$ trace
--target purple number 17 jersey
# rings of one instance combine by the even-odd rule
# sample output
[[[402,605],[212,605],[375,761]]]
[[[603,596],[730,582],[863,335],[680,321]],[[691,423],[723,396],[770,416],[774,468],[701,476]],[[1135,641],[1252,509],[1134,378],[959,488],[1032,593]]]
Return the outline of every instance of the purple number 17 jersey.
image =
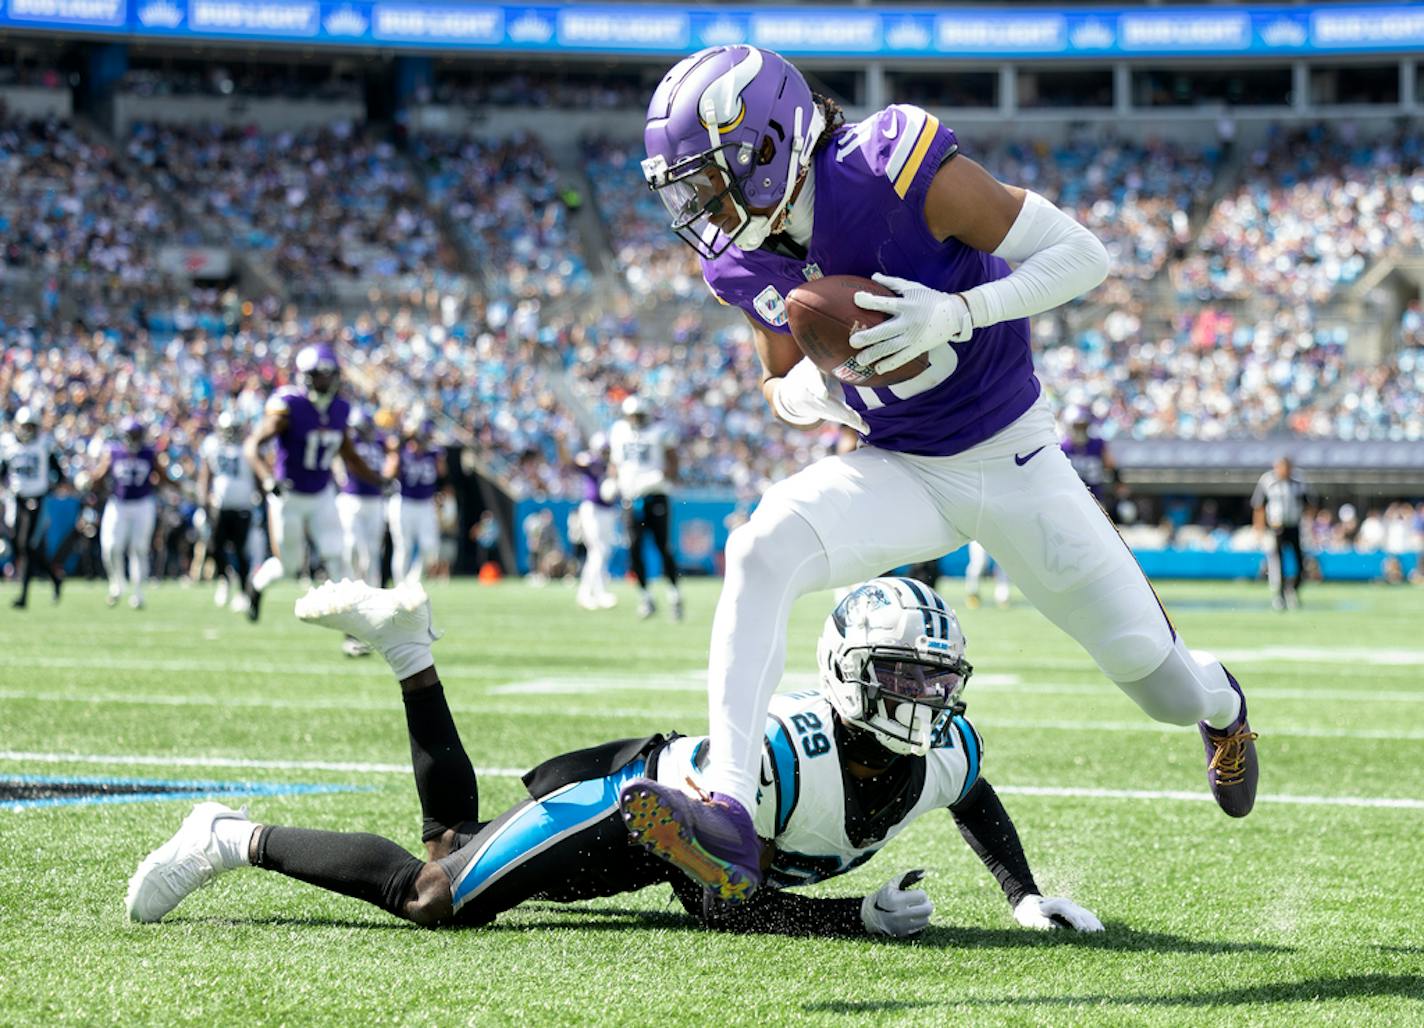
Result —
[[[346,400],[338,396],[332,399],[324,410],[317,407],[299,387],[289,386],[277,391],[269,400],[266,408],[269,413],[284,412],[288,426],[276,437],[277,455],[274,472],[279,481],[288,483],[294,493],[313,494],[325,491],[331,480],[331,466],[345,437],[350,408]]]
[[[958,152],[956,135],[928,113],[910,105],[894,105],[859,123],[843,127],[813,161],[814,219],[807,254],[799,259],[765,245],[747,253],[733,245],[719,257],[701,262],[707,282],[718,299],[744,309],[760,327],[788,333],[785,297],[794,287],[823,276],[886,274],[918,282],[944,292],[960,292],[1009,275],[1007,262],[951,238],[941,243],[930,231],[923,212],[930,183],[941,165]],[[976,330],[970,340],[934,349],[928,369],[902,383],[880,389],[842,385],[847,403],[863,415],[870,429],[867,442],[880,448],[919,455],[953,455],[988,439],[1027,411],[1041,391],[1033,370],[1027,319],[1017,319]]]

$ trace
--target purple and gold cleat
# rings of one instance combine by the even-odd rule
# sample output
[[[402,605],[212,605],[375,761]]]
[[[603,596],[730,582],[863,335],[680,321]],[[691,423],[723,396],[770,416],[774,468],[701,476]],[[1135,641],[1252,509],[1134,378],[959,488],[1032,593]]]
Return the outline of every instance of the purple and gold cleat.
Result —
[[[1216,729],[1201,721],[1199,727],[1208,761],[1207,772],[1208,782],[1213,796],[1221,809],[1231,817],[1244,817],[1251,812],[1256,797],[1258,777],[1258,762],[1254,742],[1259,736],[1249,728],[1244,692],[1234,678],[1227,672],[1228,682],[1241,698],[1241,709],[1238,719],[1225,729]]]
[[[620,806],[631,840],[675,866],[725,902],[736,903],[748,900],[762,882],[761,846],[749,814],[740,802],[722,794],[692,796],[676,788],[641,777],[627,784],[620,792]]]

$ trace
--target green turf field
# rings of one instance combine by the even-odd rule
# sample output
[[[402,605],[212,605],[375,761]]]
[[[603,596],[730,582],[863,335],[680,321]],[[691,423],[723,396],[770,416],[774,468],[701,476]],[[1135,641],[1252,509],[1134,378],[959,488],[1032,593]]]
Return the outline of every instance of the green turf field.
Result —
[[[1308,590],[1303,612],[1272,613],[1263,586],[1167,585],[1163,598],[1191,643],[1220,652],[1248,688],[1262,758],[1261,799],[1249,820],[1231,822],[1207,798],[1197,732],[1149,723],[1068,640],[1027,607],[961,612],[977,674],[966,699],[986,742],[985,770],[1014,816],[1042,888],[1075,897],[1109,926],[1101,937],[1018,930],[994,882],[960,840],[948,815],[924,818],[857,873],[821,886],[826,894],[863,894],[901,870],[923,865],[937,909],[933,928],[914,943],[720,936],[693,928],[665,886],[576,908],[535,902],[483,930],[432,932],[410,927],[367,905],[250,869],[224,876],[154,927],[126,923],[121,902],[133,866],[177,827],[191,799],[0,811],[0,1023],[90,1023],[867,1024],[1424,1023],[1424,590],[1334,586]],[[255,797],[253,815],[267,822],[378,832],[417,848],[419,823],[398,690],[380,662],[343,659],[336,636],[287,616],[296,586],[276,590],[258,627],[212,606],[207,590],[154,589],[146,612],[105,608],[99,588],[72,585],[62,606],[0,611],[0,778],[32,774],[340,786],[351,791]],[[567,588],[434,586],[437,621],[449,632],[434,651],[481,782],[486,817],[520,795],[514,770],[559,751],[654,730],[700,731],[706,722],[702,668],[717,583],[692,583],[686,624],[636,621],[628,592],[616,611],[582,613]],[[802,600],[793,618],[789,681],[807,684],[826,594]]]

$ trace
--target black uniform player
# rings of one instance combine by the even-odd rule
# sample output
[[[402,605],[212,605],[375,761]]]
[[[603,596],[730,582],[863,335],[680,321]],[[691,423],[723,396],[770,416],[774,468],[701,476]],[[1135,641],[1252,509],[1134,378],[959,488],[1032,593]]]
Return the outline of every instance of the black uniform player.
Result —
[[[329,583],[298,601],[299,618],[359,636],[387,658],[403,690],[428,861],[379,836],[261,825],[216,803],[200,803],[171,840],[143,861],[130,882],[126,906],[135,921],[157,921],[218,872],[251,864],[372,903],[421,925],[481,925],[531,897],[564,902],[620,893],[667,881],[692,916],[715,928],[793,933],[911,935],[927,927],[933,907],[924,891],[914,887],[923,872],[901,872],[870,896],[833,899],[798,896],[785,888],[834,876],[859,866],[919,815],[947,806],[965,839],[998,879],[1020,925],[1101,930],[1097,917],[1069,900],[1040,896],[1011,821],[988,782],[979,776],[981,746],[958,698],[970,671],[953,613],[900,603],[898,579],[876,579],[853,590],[828,621],[821,648],[823,670],[838,677],[829,688],[777,698],[768,730],[757,822],[770,884],[744,903],[729,905],[705,899],[711,893],[635,844],[655,847],[659,828],[641,822],[635,797],[620,809],[619,792],[641,776],[697,782],[706,740],[672,735],[623,740],[553,758],[523,776],[530,797],[489,821],[480,817],[476,776],[458,736],[430,655],[431,629],[428,599],[417,584],[379,591],[359,582]],[[916,625],[910,649],[897,643]]]
[[[40,432],[39,419],[30,407],[22,407],[16,412],[11,433],[0,436],[0,478],[9,494],[13,512],[12,537],[16,575],[21,587],[20,595],[11,603],[14,608],[23,608],[27,605],[30,582],[37,569],[51,580],[55,603],[60,599],[62,581],[59,569],[46,558],[41,530],[44,520],[45,502],[52,488],[65,478],[52,442]]]

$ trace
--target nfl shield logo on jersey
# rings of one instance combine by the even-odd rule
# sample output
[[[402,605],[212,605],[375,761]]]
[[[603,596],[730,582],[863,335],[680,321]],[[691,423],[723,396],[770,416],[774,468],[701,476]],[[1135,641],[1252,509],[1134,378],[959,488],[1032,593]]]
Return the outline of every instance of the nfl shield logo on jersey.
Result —
[[[776,327],[784,327],[788,321],[788,317],[783,297],[774,286],[768,286],[755,297],[754,304],[757,313],[770,324]]]

